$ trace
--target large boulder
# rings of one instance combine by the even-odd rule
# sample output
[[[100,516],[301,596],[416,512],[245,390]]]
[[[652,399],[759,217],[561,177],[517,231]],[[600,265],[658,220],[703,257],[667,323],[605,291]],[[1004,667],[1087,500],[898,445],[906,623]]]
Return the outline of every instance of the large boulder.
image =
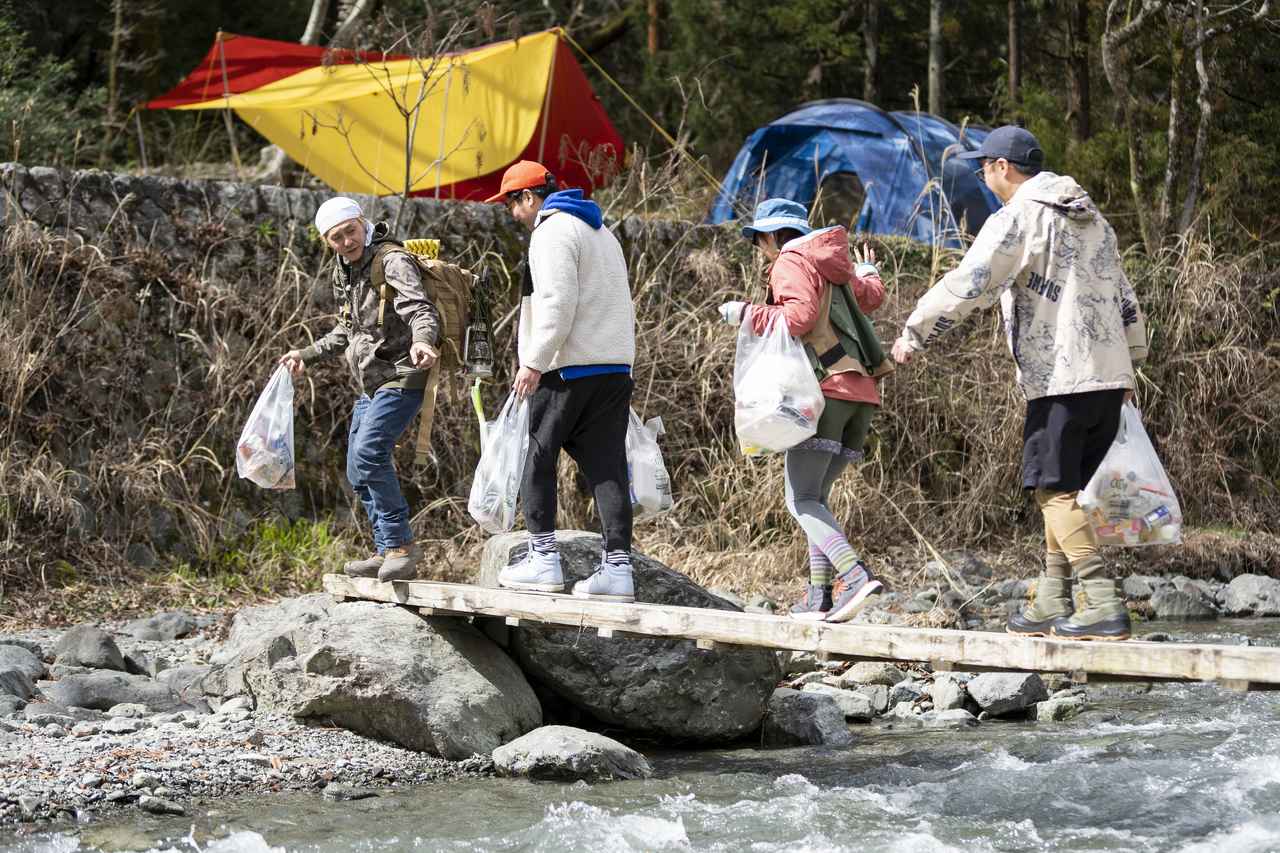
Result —
[[[705,743],[726,742],[748,735],[760,727],[770,695],[782,675],[776,652],[750,648],[697,649],[693,641],[634,638],[600,638],[593,632],[570,627],[522,626],[511,632],[511,649],[528,675],[567,702],[609,725],[670,740]],[[704,590],[685,576],[642,554],[632,553],[637,602],[740,612],[740,608]],[[566,585],[588,577],[599,564],[603,542],[598,534],[563,530],[557,534]],[[480,584],[494,587],[501,568],[524,556],[528,537],[523,533],[495,536],[487,542],[482,560]]]
[[[33,653],[25,648],[13,645],[0,645],[0,670],[9,669],[16,669],[22,671],[27,677],[33,681],[43,678],[46,671],[44,663]]]
[[[81,624],[70,629],[62,635],[55,647],[55,662],[60,665],[85,667],[93,669],[103,669],[123,672],[126,668],[122,653],[111,635],[97,626],[90,624]]]
[[[12,696],[24,701],[31,699],[35,692],[35,688],[32,678],[24,671],[15,667],[0,668],[0,695]]]
[[[67,675],[55,682],[41,684],[42,693],[53,703],[63,706],[85,708],[104,711],[118,704],[139,704],[156,713],[188,709],[188,705],[168,686],[154,681],[144,676],[131,675],[123,672],[95,671],[81,674]]]
[[[1235,577],[1229,584],[1226,592],[1224,608],[1228,614],[1238,616],[1252,615],[1257,616],[1280,616],[1280,580],[1256,574],[1246,574]]]
[[[844,714],[834,698],[825,694],[799,691],[788,688],[777,688],[768,701],[768,713],[762,728],[762,739],[765,746],[780,747],[811,745],[849,745],[854,739],[845,722]]]
[[[1150,599],[1152,609],[1157,619],[1198,621],[1217,619],[1218,610],[1211,598],[1205,595],[1198,587],[1187,585],[1180,589],[1163,588],[1155,592]]]
[[[469,623],[452,617],[424,617],[402,606],[369,602],[336,603],[328,595],[312,595],[264,607],[247,608],[236,614],[228,641],[212,658],[222,678],[211,672],[201,680],[206,687],[220,681],[225,696],[246,692],[254,696],[259,711],[287,713],[299,718],[324,720],[359,733],[455,760],[489,752],[542,724],[540,704],[518,667],[504,652]]]
[[[554,725],[541,727],[494,750],[492,755],[495,767],[501,775],[522,776],[537,780],[568,781],[582,780],[595,781],[648,778],[653,772],[643,755],[619,742],[599,734],[565,726]]]
[[[981,708],[992,716],[1000,716],[1024,711],[1034,704],[1048,699],[1047,690],[1040,676],[1034,673],[983,673],[972,678],[966,685],[968,694]]]

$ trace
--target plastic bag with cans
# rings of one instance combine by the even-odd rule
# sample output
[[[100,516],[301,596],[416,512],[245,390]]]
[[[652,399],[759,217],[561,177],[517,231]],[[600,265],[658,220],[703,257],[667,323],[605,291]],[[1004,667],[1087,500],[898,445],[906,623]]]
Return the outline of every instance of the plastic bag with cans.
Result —
[[[282,490],[295,488],[295,473],[293,407],[294,390],[290,373],[284,366],[279,366],[273,375],[255,405],[237,443],[236,463],[238,475],[264,488]]]
[[[1130,403],[1123,405],[1121,421],[1116,437],[1094,476],[1077,497],[1077,503],[1085,510],[1101,544],[1133,547],[1180,543],[1183,520],[1180,505],[1168,476],[1143,425],[1139,411]]]

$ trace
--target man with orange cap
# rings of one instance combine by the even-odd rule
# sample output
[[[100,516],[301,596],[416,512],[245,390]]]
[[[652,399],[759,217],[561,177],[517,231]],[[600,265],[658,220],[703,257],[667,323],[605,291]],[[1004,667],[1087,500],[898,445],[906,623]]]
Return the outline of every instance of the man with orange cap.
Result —
[[[574,585],[574,596],[626,602],[634,601],[631,561],[632,512],[625,445],[632,389],[631,369],[635,352],[635,319],[623,250],[612,232],[604,226],[600,207],[576,189],[559,191],[554,177],[542,164],[522,160],[505,171],[500,192],[487,201],[505,203],[514,218],[532,232],[522,292],[518,337],[519,369],[512,390],[530,403],[530,443],[521,493],[530,540],[527,556],[500,572],[499,584],[514,589],[557,592],[565,587],[555,534],[558,460],[562,448],[576,461],[593,491],[602,524],[605,551],[595,573]]]

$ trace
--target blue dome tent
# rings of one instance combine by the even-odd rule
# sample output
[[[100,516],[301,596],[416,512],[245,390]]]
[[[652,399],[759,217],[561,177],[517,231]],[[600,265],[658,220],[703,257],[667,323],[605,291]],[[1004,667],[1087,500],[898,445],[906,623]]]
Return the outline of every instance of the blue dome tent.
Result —
[[[904,235],[925,242],[959,247],[963,230],[973,235],[1000,203],[973,172],[973,161],[960,161],[946,155],[948,147],[976,148],[989,131],[971,126],[962,129],[937,116],[916,112],[887,112],[867,102],[853,99],[833,99],[811,102],[755,131],[744,143],[727,174],[707,221],[715,224],[749,214],[757,200],[781,196],[811,206],[827,182],[840,176],[854,176],[865,196],[851,230],[867,233]]]

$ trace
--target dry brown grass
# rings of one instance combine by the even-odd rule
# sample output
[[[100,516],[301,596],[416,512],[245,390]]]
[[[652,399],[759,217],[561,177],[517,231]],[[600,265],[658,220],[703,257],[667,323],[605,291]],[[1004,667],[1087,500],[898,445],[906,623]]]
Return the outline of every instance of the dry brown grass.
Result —
[[[277,354],[328,326],[327,274],[318,251],[197,220],[181,258],[126,238],[89,246],[21,223],[5,229],[0,256],[0,515],[0,619],[34,616],[51,619],[175,603],[201,607],[313,586],[320,567],[368,546],[362,517],[343,480],[346,425],[351,397],[341,364],[311,370],[297,390],[298,491],[283,494],[262,492],[235,478],[231,448]],[[679,502],[674,512],[636,528],[637,546],[709,585],[780,597],[793,595],[803,578],[804,542],[784,507],[780,460],[741,458],[732,434],[733,330],[718,324],[715,307],[728,298],[759,297],[758,265],[734,230],[640,219],[623,226],[639,321],[635,407],[644,417],[662,415],[668,431],[663,446]],[[1155,260],[1133,257],[1129,265],[1154,334],[1153,355],[1141,388],[1147,419],[1194,525],[1218,529],[1219,544],[1144,551],[1123,558],[1137,570],[1275,570],[1279,541],[1263,535],[1280,515],[1280,381],[1276,275],[1261,254],[1222,259],[1207,242],[1191,241]],[[989,311],[962,324],[941,346],[887,380],[866,463],[838,483],[832,501],[855,543],[897,586],[912,586],[934,549],[974,548],[1003,559],[1002,572],[1030,574],[1039,545],[1038,517],[1017,488],[1022,409],[997,315]],[[448,386],[437,417],[434,465],[414,470],[402,456],[406,492],[436,577],[469,579],[483,538],[466,513],[466,495],[478,452],[478,428],[460,383]],[[954,260],[908,240],[875,239],[890,293],[875,322],[889,340],[937,269]],[[313,568],[278,557],[256,572],[240,558],[264,548],[262,519],[321,519],[298,547]],[[496,317],[506,317],[516,302],[515,261],[489,243],[467,246],[465,257],[486,257],[500,288]],[[656,213],[665,175],[633,175],[614,197],[614,212]],[[594,527],[593,507],[565,462],[561,477],[562,526]],[[124,554],[140,544],[155,549],[159,562],[148,570],[130,566]],[[486,394],[491,411],[499,404],[508,378],[501,374]],[[510,321],[498,331],[499,351],[512,346]]]

